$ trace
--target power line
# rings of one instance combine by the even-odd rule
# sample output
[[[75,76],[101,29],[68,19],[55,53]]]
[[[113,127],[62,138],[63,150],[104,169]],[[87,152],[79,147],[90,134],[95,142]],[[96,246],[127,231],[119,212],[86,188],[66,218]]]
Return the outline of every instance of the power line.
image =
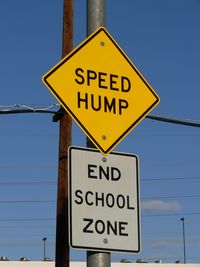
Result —
[[[35,107],[32,107],[28,105],[20,104],[14,104],[12,105],[0,105],[0,114],[13,114],[32,113],[44,113],[57,115],[65,113],[65,110],[63,113],[63,109],[59,109],[58,111],[51,110],[58,106],[60,105],[58,104],[53,104],[46,107],[39,108]],[[176,124],[194,127],[200,127],[200,120],[186,119],[179,119],[171,116],[151,115],[147,115],[146,118],[149,119],[163,122]]]
[[[196,215],[199,216],[200,214],[200,212],[184,212],[182,213],[166,213],[146,214],[142,213],[141,216],[144,217],[163,217],[170,216],[168,217],[175,216],[192,216]],[[26,222],[43,221],[55,221],[55,218],[3,218],[5,219],[0,219],[0,222]]]
[[[141,200],[153,200],[170,199],[189,199],[200,198],[200,195],[181,195],[177,196],[155,196],[145,197],[141,197]],[[0,204],[23,204],[40,203],[54,203],[57,201],[53,200],[0,200]]]
[[[147,119],[156,120],[158,121],[170,123],[183,125],[187,126],[196,127],[200,127],[200,120],[184,119],[178,119],[173,117],[167,116],[151,115],[147,115],[146,117]]]
[[[2,200],[1,199],[0,204],[24,204],[39,203],[55,203],[55,200]]]
[[[0,165],[0,169],[52,169],[52,168],[54,169],[58,166],[54,165]]]
[[[9,182],[5,181],[7,182],[0,182],[0,186],[39,186],[55,186],[57,185],[57,181],[25,181]],[[196,182],[200,182],[200,176],[189,176],[187,177],[176,177],[154,178],[141,178],[140,181],[143,182],[160,182],[177,181],[181,181],[186,180],[184,181],[195,182],[191,180],[196,180]],[[28,177],[27,180],[29,179]]]
[[[23,181],[7,182],[2,181],[1,183],[0,181],[0,186],[31,186],[44,185],[44,186],[48,185],[53,186],[57,184],[57,181]],[[141,178],[140,181],[143,182],[152,182],[156,181],[160,182],[175,181],[189,180],[191,183],[191,180],[197,180],[199,183],[200,179],[200,176],[189,176],[187,177],[175,177],[153,178]],[[29,179],[28,177],[27,180]]]
[[[181,196],[159,196],[153,197],[155,196],[149,197],[143,197],[140,199],[148,199],[153,200],[160,199],[158,200],[163,199],[189,199],[196,198],[200,198],[200,195],[185,195]]]
[[[154,214],[143,214],[140,216],[145,217],[161,217],[164,216],[162,217],[170,216],[168,217],[173,216],[187,216],[200,215],[200,212],[190,212],[188,213],[170,213]]]
[[[26,222],[41,221],[55,221],[55,218],[7,218],[3,219],[0,219],[0,222],[13,222],[11,221],[18,222]]]
[[[3,186],[19,186],[28,185],[32,186],[33,184],[33,186],[38,185],[55,185],[58,183],[53,181],[49,181],[43,182],[44,181],[30,182],[24,182],[18,181],[20,182],[0,182],[0,185]]]
[[[200,182],[200,176],[191,176],[187,177],[175,177],[169,178],[171,177],[159,178],[144,178],[139,180],[142,182],[150,182],[157,181],[161,182],[174,181],[191,180],[189,181],[194,180],[199,180]]]

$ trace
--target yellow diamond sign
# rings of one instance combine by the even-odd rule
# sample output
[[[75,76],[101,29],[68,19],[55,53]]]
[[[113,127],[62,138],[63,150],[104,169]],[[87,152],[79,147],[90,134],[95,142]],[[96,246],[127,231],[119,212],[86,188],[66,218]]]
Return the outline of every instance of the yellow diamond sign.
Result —
[[[51,92],[65,109],[77,123],[89,138],[103,154],[107,155],[159,102],[159,98],[151,87],[105,28],[101,27],[93,34],[89,37],[48,72],[43,77],[43,81]]]

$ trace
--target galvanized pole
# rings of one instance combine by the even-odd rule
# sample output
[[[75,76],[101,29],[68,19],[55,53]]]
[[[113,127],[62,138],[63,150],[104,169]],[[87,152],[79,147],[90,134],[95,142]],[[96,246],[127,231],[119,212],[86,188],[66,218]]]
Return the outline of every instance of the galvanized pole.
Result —
[[[104,26],[105,24],[105,0],[87,0],[87,34],[88,36],[91,34],[101,26]]]
[[[69,267],[70,255],[68,232],[68,175],[67,177],[68,171],[67,167],[68,157],[68,148],[71,144],[72,121],[70,116],[61,108],[59,114],[53,118],[53,121],[60,121],[59,147],[59,153],[58,176],[58,183],[57,206],[56,245],[55,267]],[[62,47],[62,57],[68,54],[73,48],[73,0],[63,0],[63,24]]]
[[[185,237],[185,219],[183,216],[180,220],[182,221],[183,233],[183,245],[184,259],[184,264],[186,264],[186,252]]]
[[[45,260],[46,256],[46,243],[47,237],[45,237],[42,239],[44,243],[43,249],[44,253],[43,256],[43,260]]]
[[[87,37],[91,34],[101,26],[105,26],[105,0],[87,0]],[[110,267],[111,265],[111,260],[110,253],[108,252],[103,252],[87,251],[87,267]],[[94,147],[93,143],[87,138],[87,146],[90,147]]]

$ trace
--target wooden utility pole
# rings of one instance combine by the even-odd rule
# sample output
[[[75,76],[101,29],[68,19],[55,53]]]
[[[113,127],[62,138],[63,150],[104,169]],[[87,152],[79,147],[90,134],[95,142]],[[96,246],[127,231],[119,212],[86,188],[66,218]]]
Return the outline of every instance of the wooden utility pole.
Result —
[[[57,205],[57,213],[56,236],[56,246],[55,267],[69,267],[70,255],[69,243],[68,230],[68,148],[71,144],[72,128],[72,121],[70,116],[61,107],[59,114],[52,119],[55,121],[60,121],[59,138],[59,152],[58,175],[58,182]],[[73,48],[73,0],[63,0],[63,24],[62,47],[62,58],[68,54]]]

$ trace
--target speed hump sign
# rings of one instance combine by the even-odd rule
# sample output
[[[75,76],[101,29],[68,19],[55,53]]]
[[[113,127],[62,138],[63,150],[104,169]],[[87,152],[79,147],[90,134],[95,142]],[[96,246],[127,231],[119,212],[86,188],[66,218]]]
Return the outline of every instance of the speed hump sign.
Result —
[[[51,92],[65,109],[77,123],[89,138],[103,154],[107,155],[159,102],[159,98],[151,87],[105,28],[101,27],[81,44],[64,58],[47,73],[43,77],[43,81]]]

